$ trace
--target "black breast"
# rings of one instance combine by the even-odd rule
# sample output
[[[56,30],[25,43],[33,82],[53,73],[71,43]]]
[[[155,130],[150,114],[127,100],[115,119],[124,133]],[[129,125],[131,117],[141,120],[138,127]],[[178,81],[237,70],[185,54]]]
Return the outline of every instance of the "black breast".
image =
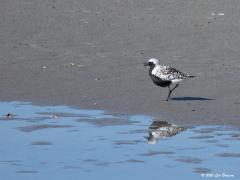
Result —
[[[154,67],[150,67],[149,74],[149,75],[151,78],[154,84],[156,84],[157,86],[166,87],[168,86],[173,82],[169,81],[163,80],[156,76],[151,74],[152,70]]]
[[[166,81],[159,78],[153,75],[150,75],[151,78],[154,84],[159,85],[157,86],[165,87],[169,86],[172,82],[170,81]]]

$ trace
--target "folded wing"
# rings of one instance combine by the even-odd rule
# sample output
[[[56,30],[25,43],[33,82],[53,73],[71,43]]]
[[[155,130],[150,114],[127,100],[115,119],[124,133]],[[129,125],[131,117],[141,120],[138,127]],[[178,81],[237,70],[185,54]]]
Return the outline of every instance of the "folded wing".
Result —
[[[193,77],[193,76],[188,75],[174,68],[167,66],[163,66],[159,65],[155,67],[152,71],[152,75],[153,75],[163,80],[175,82],[179,82],[185,79]]]

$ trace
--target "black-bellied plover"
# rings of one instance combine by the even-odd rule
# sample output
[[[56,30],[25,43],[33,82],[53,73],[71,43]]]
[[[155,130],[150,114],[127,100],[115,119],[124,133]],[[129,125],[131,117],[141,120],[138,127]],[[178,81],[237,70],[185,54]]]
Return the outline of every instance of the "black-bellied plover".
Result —
[[[154,58],[150,58],[146,63],[145,61],[144,66],[148,66],[150,67],[149,71],[149,75],[151,78],[154,84],[161,87],[168,87],[169,90],[168,95],[166,101],[168,101],[171,96],[171,94],[179,85],[178,83],[185,79],[196,77],[184,73],[172,67],[159,64],[159,60]],[[171,90],[170,86],[171,84],[176,84]]]

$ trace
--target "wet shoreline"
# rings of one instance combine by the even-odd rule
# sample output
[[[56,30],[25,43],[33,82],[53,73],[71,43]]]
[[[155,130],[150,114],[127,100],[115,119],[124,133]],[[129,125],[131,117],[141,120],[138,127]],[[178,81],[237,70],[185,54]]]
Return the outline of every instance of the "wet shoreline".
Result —
[[[11,101],[18,100],[39,103],[43,105],[70,105],[78,108],[101,109],[120,114],[144,114],[177,124],[228,124],[240,126],[239,115],[240,100],[239,95],[239,69],[240,65],[239,56],[239,13],[240,3],[231,0],[227,3],[222,0],[216,0],[196,1],[186,0],[179,2],[175,0],[171,2],[166,0],[114,1],[108,2],[104,0],[86,2],[75,0],[69,2],[61,1],[39,2],[24,0],[20,2],[6,1],[0,3],[1,10],[0,14],[2,18],[1,23],[2,27],[0,31],[2,43],[0,45],[1,54],[0,68],[1,100]],[[158,58],[162,64],[169,65],[197,76],[194,80],[183,82],[172,96],[172,100],[166,103],[164,100],[167,94],[167,90],[153,85],[148,76],[148,70],[143,67],[143,62],[153,57]]]

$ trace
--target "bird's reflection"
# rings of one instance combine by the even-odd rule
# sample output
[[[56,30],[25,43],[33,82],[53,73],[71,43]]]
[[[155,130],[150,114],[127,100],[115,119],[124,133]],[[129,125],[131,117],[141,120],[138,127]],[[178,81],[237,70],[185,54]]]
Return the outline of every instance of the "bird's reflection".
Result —
[[[167,137],[175,136],[176,135],[180,132],[186,130],[186,128],[184,127],[180,127],[176,125],[172,124],[167,123],[169,122],[163,121],[154,121],[149,127],[149,133],[147,137],[145,137],[148,141],[149,144],[154,144],[158,143],[159,139],[161,139]]]

